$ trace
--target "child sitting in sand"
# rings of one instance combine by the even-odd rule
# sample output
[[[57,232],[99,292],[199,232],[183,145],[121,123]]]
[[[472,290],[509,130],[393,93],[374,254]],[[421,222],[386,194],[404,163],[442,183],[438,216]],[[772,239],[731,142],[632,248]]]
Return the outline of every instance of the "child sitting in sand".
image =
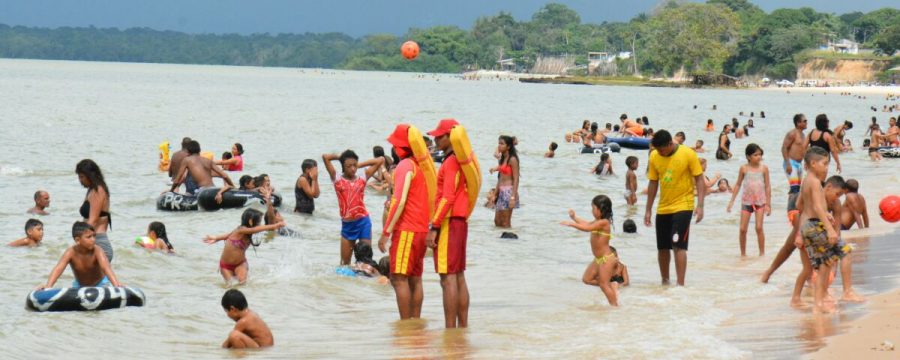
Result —
[[[254,209],[246,209],[243,213],[241,219],[241,225],[232,231],[218,236],[207,235],[204,242],[208,244],[213,244],[222,240],[227,240],[222,252],[219,265],[221,274],[228,285],[235,277],[241,285],[246,282],[249,267],[247,263],[245,254],[250,245],[258,246],[260,244],[255,244],[251,242],[252,235],[261,232],[275,230],[284,226],[284,222],[280,222],[270,225],[262,225],[263,213]]]
[[[40,220],[32,219],[27,220],[24,227],[26,236],[23,238],[10,242],[7,246],[16,247],[26,246],[31,247],[39,245],[43,237],[43,224]]]
[[[156,221],[149,224],[146,236],[136,238],[135,244],[149,250],[158,250],[172,253],[174,252],[174,248],[168,239],[165,225],[160,222]]]
[[[632,205],[636,204],[637,198],[636,190],[637,188],[637,181],[635,171],[639,165],[639,161],[637,157],[633,156],[629,156],[626,160],[626,164],[628,168],[626,175],[625,187],[626,187],[624,194],[626,200],[628,205]]]
[[[628,273],[627,266],[619,260],[621,260],[619,256],[615,247],[611,246],[610,245],[610,249],[615,256],[618,260],[615,266],[610,279],[611,286],[617,291],[620,286],[623,287],[630,285],[630,279]]]
[[[618,306],[616,292],[610,284],[610,280],[613,276],[616,265],[618,261],[617,256],[611,250],[609,244],[611,238],[612,202],[606,195],[598,195],[592,199],[592,213],[594,220],[590,221],[577,217],[574,211],[570,209],[568,214],[572,221],[562,221],[562,225],[571,227],[590,233],[590,242],[594,260],[590,262],[584,272],[582,280],[585,284],[599,286],[612,306]]]
[[[111,268],[105,254],[95,243],[95,231],[93,227],[85,222],[78,221],[73,224],[72,233],[75,244],[66,250],[52,271],[46,284],[37,287],[37,290],[47,289],[53,286],[68,265],[71,269],[75,278],[71,287],[76,288],[92,286],[107,286],[111,285],[116,287],[123,286],[119,282]]]
[[[544,154],[544,157],[547,158],[554,158],[555,156],[555,151],[558,147],[558,144],[552,141],[549,147],[549,151]]]
[[[248,303],[243,293],[236,289],[229,289],[222,297],[221,304],[228,317],[236,322],[234,327],[221,347],[235,349],[268,347],[275,345],[272,332],[264,321],[254,312],[248,308]]]

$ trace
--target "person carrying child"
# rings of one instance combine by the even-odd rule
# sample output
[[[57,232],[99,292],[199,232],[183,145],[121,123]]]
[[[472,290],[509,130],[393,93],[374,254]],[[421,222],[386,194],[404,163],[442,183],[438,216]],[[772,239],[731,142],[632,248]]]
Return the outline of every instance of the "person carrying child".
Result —
[[[339,206],[340,215],[342,220],[340,255],[340,265],[349,265],[354,243],[358,240],[371,244],[371,221],[364,202],[365,189],[368,181],[383,164],[385,158],[374,158],[360,163],[357,154],[351,150],[347,150],[339,155],[335,154],[322,154],[322,160],[333,183]],[[341,176],[337,177],[336,172],[331,162],[338,159],[343,170]],[[357,172],[359,168],[367,168],[361,177]]]
[[[738,177],[726,211],[730,213],[738,193],[743,186],[739,240],[741,256],[745,258],[748,227],[750,216],[755,213],[755,229],[758,241],[759,256],[763,256],[765,251],[765,235],[763,231],[763,212],[767,216],[771,215],[771,186],[768,167],[762,163],[763,150],[755,143],[747,144],[745,151],[748,163],[740,167]]]
[[[235,321],[235,325],[222,345],[223,348],[237,349],[269,347],[274,345],[274,338],[270,329],[264,321],[254,312],[249,309],[247,300],[243,293],[236,289],[229,289],[222,297],[221,304],[228,317]]]
[[[610,284],[618,259],[616,255],[611,250],[609,244],[611,237],[612,204],[610,199],[604,195],[598,195],[592,199],[592,208],[593,222],[577,217],[573,209],[568,210],[571,221],[562,221],[562,225],[571,227],[590,233],[590,241],[594,260],[590,262],[584,272],[582,280],[587,285],[599,286],[605,295],[610,305],[618,306],[616,290]]]
[[[250,245],[259,246],[251,240],[252,235],[260,232],[276,230],[284,226],[284,221],[269,225],[262,225],[263,213],[254,209],[246,209],[242,214],[240,226],[228,233],[216,236],[211,235],[207,235],[204,242],[208,244],[213,244],[222,240],[227,240],[222,252],[219,265],[220,272],[226,282],[230,284],[232,279],[236,278],[240,284],[244,284],[247,279],[249,267],[246,258],[246,251]]]
[[[43,237],[43,224],[39,219],[31,219],[27,220],[24,227],[26,236],[23,238],[8,243],[8,246],[13,247],[19,247],[24,246],[33,247],[39,245]]]
[[[67,249],[51,272],[47,282],[37,287],[36,290],[52,288],[66,267],[70,267],[75,278],[71,287],[76,288],[92,286],[111,286],[118,287],[123,286],[118,280],[111,267],[104,252],[95,243],[95,229],[86,222],[78,221],[73,224],[72,233],[75,244]]]

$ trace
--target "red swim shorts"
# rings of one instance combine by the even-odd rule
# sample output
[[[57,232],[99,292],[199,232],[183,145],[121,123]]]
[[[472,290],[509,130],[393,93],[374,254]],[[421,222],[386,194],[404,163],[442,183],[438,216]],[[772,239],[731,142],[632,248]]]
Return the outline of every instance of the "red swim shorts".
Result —
[[[443,221],[437,240],[437,248],[433,251],[434,257],[435,272],[439,274],[455,274],[465,271],[466,259],[466,246],[468,230],[468,225],[465,218],[457,217],[453,217],[448,220]]]
[[[391,245],[389,251],[390,255],[391,273],[414,277],[421,277],[423,272],[423,261],[426,249],[425,240],[428,232],[393,231]]]

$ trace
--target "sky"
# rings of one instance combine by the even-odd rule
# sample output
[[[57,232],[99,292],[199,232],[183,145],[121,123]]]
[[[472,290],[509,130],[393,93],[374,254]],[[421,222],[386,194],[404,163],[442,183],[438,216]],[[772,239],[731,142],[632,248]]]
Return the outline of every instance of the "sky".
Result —
[[[439,25],[455,25],[468,30],[478,17],[495,15],[501,11],[511,13],[517,20],[526,20],[547,2],[562,3],[577,11],[585,23],[600,23],[604,21],[625,21],[642,12],[649,12],[661,0],[398,0],[106,0],[0,0],[0,24],[37,27],[86,26],[127,28],[134,27],[147,27],[158,30],[171,30],[192,33],[266,33],[343,32],[355,37],[375,33],[403,34],[411,27],[421,28]],[[756,0],[752,1],[767,12],[778,8],[810,6],[819,11],[840,14],[855,11],[866,12],[884,7],[898,7],[898,0]]]

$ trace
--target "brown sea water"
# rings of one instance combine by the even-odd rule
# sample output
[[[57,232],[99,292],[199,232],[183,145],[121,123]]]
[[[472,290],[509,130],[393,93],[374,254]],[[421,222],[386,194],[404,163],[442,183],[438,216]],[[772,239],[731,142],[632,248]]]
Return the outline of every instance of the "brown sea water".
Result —
[[[847,136],[858,146],[871,115],[886,123],[887,114],[868,110],[884,103],[884,99],[745,91],[522,84],[508,81],[463,81],[454,76],[302,69],[0,60],[0,218],[0,235],[7,241],[21,237],[32,193],[39,188],[50,190],[52,201],[42,247],[1,250],[0,341],[8,358],[70,357],[76,359],[125,355],[141,358],[302,358],[468,357],[473,358],[725,358],[790,357],[816,347],[818,323],[806,327],[812,315],[788,308],[791,285],[800,265],[795,254],[766,285],[757,280],[785,239],[787,182],[781,170],[780,144],[795,112],[828,114],[833,124],[848,119],[858,125]],[[291,214],[293,185],[303,159],[350,148],[369,159],[373,145],[387,146],[385,139],[398,122],[408,122],[428,131],[443,117],[454,117],[466,126],[485,173],[484,193],[497,181],[486,173],[499,134],[518,136],[522,170],[520,193],[523,205],[511,220],[519,240],[500,239],[490,210],[478,206],[470,221],[467,276],[471,294],[470,329],[444,332],[439,283],[429,256],[425,261],[423,320],[398,324],[392,289],[372,281],[334,275],[338,258],[340,222],[334,192],[321,166],[322,193],[312,217]],[[727,194],[707,197],[706,218],[691,229],[687,288],[660,287],[653,230],[639,225],[638,234],[623,234],[620,223],[627,218],[642,219],[645,197],[632,209],[623,201],[625,156],[637,155],[644,169],[647,152],[626,150],[613,156],[615,176],[598,178],[588,172],[600,157],[577,154],[577,146],[564,143],[563,134],[578,128],[582,120],[616,123],[620,113],[649,116],[651,128],[686,132],[688,145],[701,138],[714,151],[717,132],[702,132],[708,117],[719,127],[733,117],[746,121],[738,112],[757,112],[750,138],[731,140],[735,159],[717,162],[709,151],[709,174],[719,172],[734,182],[747,143],[761,144],[772,175],[773,215],[766,218],[767,254],[763,259],[738,257],[738,212],[726,213]],[[196,139],[218,157],[236,141],[245,145],[245,174],[267,173],[285,200],[282,210],[289,226],[301,232],[300,238],[277,237],[248,253],[251,280],[240,289],[274,332],[276,347],[262,351],[229,353],[218,348],[233,324],[218,305],[225,286],[216,268],[223,244],[204,245],[202,236],[230,231],[240,223],[240,210],[166,214],[155,209],[155,199],[167,186],[167,178],[157,171],[157,145],[165,139],[175,144],[185,135]],[[123,283],[143,289],[149,301],[145,307],[89,313],[34,313],[23,309],[26,294],[43,282],[71,240],[70,231],[85,193],[73,172],[76,162],[91,157],[101,166],[109,183],[114,221],[109,235],[115,249],[114,269]],[[599,289],[581,284],[581,275],[591,256],[587,234],[557,225],[569,208],[589,217],[591,197],[607,193],[614,201],[615,225],[613,242],[629,269],[633,285],[621,291],[619,309],[611,309]],[[871,163],[863,150],[842,155],[845,176],[859,179],[876,226],[887,227],[875,212],[879,197],[898,192],[898,159]],[[859,247],[858,290],[869,295],[896,286],[896,266],[883,260],[896,257],[897,234],[877,237]],[[132,245],[151,221],[165,222],[177,256],[148,253]],[[366,200],[376,234],[381,225],[383,196],[369,193]],[[551,140],[561,143],[555,159],[541,158]],[[857,316],[864,308],[849,305],[842,316]],[[56,286],[67,286],[73,278],[68,269]],[[638,174],[639,188],[646,186],[646,176]],[[753,229],[747,246],[755,253]]]

